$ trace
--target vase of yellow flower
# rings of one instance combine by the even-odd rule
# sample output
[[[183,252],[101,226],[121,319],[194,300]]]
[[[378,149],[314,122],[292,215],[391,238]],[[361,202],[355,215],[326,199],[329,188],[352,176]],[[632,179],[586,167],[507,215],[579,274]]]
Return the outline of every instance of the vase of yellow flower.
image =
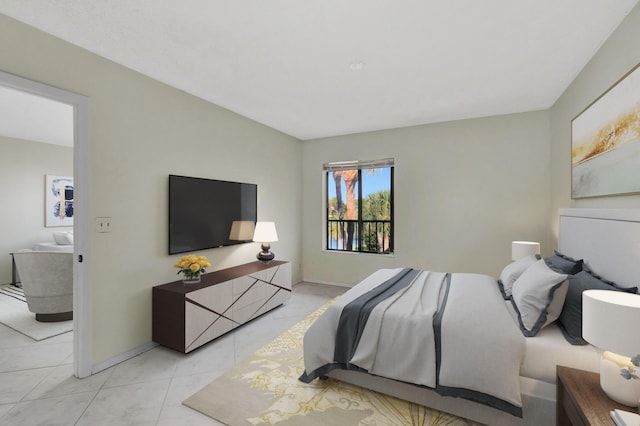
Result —
[[[198,284],[201,280],[201,274],[205,274],[207,268],[211,266],[211,264],[205,256],[186,255],[181,257],[181,259],[174,265],[178,270],[177,274],[183,274],[183,282],[185,285]]]

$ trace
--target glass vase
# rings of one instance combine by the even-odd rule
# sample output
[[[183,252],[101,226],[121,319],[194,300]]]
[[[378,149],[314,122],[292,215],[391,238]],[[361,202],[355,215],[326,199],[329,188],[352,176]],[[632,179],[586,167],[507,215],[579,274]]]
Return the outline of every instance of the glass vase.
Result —
[[[185,276],[182,280],[183,284],[186,285],[192,285],[200,283],[201,279],[201,277],[200,276],[194,277],[189,277]]]

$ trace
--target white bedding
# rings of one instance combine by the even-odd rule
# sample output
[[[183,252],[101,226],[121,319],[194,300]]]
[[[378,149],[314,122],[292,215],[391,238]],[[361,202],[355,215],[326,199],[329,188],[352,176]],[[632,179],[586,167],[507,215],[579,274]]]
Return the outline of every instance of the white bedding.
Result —
[[[304,339],[305,372],[300,380],[308,382],[337,368],[365,370],[375,375],[434,388],[440,394],[475,400],[518,416],[522,416],[519,378],[518,374],[525,349],[525,340],[505,307],[494,277],[478,274],[449,274],[421,271],[408,287],[404,287],[381,301],[372,296],[381,292],[387,294],[388,278],[395,283],[397,270],[378,270],[342,296],[309,328]],[[356,303],[357,310],[349,308]]]
[[[595,372],[599,372],[599,361],[600,355],[597,349],[591,345],[578,346],[569,344],[556,324],[551,324],[540,331],[536,337],[526,338],[526,354],[520,370],[520,376],[535,379],[554,384],[556,383],[556,366],[561,365]]]

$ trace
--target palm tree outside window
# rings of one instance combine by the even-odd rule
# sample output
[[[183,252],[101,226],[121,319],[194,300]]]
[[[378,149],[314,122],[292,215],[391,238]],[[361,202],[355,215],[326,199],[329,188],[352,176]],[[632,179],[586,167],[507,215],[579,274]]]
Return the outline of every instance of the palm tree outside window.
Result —
[[[392,158],[383,160],[339,162],[323,164],[326,182],[326,250],[337,251],[388,254],[393,253],[393,178],[394,162]]]

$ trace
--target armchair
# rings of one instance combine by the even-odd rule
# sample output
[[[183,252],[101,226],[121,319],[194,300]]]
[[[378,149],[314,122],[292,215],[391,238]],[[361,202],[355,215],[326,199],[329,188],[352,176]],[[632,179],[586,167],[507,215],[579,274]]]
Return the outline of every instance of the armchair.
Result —
[[[72,319],[73,303],[73,253],[36,251],[25,250],[13,254],[16,266],[19,274],[29,310],[36,314],[36,320],[43,322],[52,322]]]

